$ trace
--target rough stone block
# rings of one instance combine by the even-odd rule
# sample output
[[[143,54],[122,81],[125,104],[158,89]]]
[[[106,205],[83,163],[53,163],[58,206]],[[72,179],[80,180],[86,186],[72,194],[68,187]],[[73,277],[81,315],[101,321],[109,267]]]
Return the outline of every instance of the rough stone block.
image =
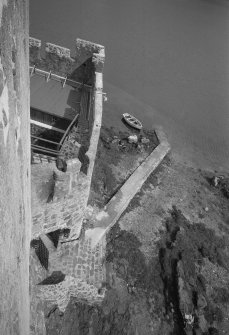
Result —
[[[35,47],[40,48],[41,46],[41,40],[31,37],[29,37],[29,47]]]
[[[52,53],[55,54],[60,57],[70,58],[70,49],[57,45],[50,43],[46,43],[45,51],[48,53]]]

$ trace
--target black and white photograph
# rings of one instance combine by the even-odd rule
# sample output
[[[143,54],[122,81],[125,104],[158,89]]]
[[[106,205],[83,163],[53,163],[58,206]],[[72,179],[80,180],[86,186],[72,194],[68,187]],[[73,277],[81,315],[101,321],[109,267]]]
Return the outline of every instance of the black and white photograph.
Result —
[[[229,0],[0,0],[0,335],[229,335]]]

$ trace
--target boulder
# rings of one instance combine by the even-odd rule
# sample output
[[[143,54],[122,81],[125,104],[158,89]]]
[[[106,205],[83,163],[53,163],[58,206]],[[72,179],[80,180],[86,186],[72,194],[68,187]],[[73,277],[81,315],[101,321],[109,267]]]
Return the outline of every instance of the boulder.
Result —
[[[131,143],[137,143],[138,142],[138,138],[137,135],[130,135],[128,138],[128,142]]]

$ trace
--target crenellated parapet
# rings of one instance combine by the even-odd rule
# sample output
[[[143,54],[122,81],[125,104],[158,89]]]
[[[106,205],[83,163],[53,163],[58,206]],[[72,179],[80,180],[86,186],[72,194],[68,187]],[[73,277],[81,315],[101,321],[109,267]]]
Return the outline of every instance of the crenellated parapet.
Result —
[[[76,43],[76,55],[75,60],[76,58],[76,64],[81,63],[86,59],[91,58],[93,63],[95,67],[95,71],[98,72],[102,72],[103,67],[105,58],[105,50],[103,45],[92,43],[92,42],[77,38]]]
[[[52,54],[54,54],[60,58],[71,58],[70,51],[70,49],[64,47],[51,43],[47,42],[46,44],[45,42],[45,51],[47,55]],[[31,52],[32,51],[36,51],[38,54],[39,52],[39,57],[40,59],[42,43],[41,40],[31,37],[29,38],[29,42],[30,54]],[[36,60],[37,59],[30,59],[30,62],[32,62]]]
[[[41,47],[42,49],[42,44],[41,40],[32,37],[31,36],[29,40],[30,58],[30,65],[44,70],[51,71],[56,74],[73,78],[76,80],[82,80],[84,77],[89,84],[94,72],[102,72],[105,56],[104,46],[81,39],[77,38],[76,41],[76,47],[74,52],[72,55],[70,49],[49,42],[45,43],[45,53],[42,57]]]
[[[30,61],[30,65],[33,66],[35,65],[38,68],[44,70],[51,71],[56,74],[60,75],[65,76],[69,75],[72,71],[74,60],[70,55],[70,49],[57,45],[50,43],[45,43],[45,55],[43,56],[41,51],[42,47],[42,42],[38,39],[30,37],[29,41]]]

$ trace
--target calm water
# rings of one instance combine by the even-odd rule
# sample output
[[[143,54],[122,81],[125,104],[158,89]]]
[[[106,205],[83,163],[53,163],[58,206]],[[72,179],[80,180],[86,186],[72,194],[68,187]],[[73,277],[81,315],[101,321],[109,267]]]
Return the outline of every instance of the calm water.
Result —
[[[30,0],[30,35],[38,38],[74,49],[74,41],[77,36],[106,45],[105,89],[108,93],[109,100],[104,106],[104,119],[108,122],[119,122],[120,114],[127,111],[139,117],[145,126],[163,125],[173,146],[174,151],[181,154],[186,159],[203,166],[228,169],[229,163],[229,68],[228,64],[229,48],[229,3],[222,0],[112,0]]]

